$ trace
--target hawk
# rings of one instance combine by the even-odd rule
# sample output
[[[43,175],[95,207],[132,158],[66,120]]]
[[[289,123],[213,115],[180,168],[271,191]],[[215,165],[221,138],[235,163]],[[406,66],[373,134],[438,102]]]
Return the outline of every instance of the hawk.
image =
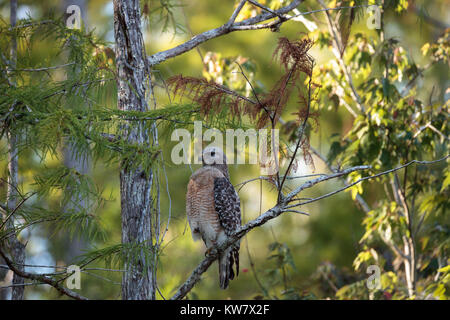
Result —
[[[191,230],[194,241],[201,238],[207,247],[207,251],[215,245],[219,245],[225,241],[229,235],[241,225],[240,199],[229,179],[228,169],[225,156],[222,150],[217,147],[208,147],[203,150],[202,157],[203,167],[193,173],[188,184],[186,199],[186,209],[187,217]],[[235,275],[233,267],[234,263],[237,277],[239,273],[239,252],[240,244],[237,242],[219,254],[219,272],[220,288],[225,289],[228,287],[229,281],[233,279]]]

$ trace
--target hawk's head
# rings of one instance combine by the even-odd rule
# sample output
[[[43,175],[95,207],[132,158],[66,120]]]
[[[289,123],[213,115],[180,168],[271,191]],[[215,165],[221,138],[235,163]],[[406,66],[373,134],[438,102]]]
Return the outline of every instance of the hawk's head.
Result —
[[[226,157],[224,153],[221,148],[213,146],[208,146],[203,150],[202,155],[202,159],[203,165],[207,165],[224,164],[226,165]]]
[[[221,148],[213,146],[208,146],[203,150],[202,155],[202,160],[203,166],[212,166],[217,168],[227,177],[228,177],[228,173],[226,157],[224,153]]]

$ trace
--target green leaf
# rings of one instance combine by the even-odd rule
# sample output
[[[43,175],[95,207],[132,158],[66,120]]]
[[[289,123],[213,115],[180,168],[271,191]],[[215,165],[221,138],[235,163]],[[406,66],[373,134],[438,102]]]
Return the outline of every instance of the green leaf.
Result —
[[[450,272],[450,265],[447,266],[439,269],[438,268],[438,272],[445,273]]]
[[[443,192],[450,184],[450,172],[449,170],[446,174],[446,176],[443,182],[440,192]]]

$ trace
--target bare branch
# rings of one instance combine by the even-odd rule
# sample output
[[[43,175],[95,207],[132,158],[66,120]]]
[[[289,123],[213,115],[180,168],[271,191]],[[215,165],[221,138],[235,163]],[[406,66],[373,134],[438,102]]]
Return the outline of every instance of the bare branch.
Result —
[[[233,186],[236,188],[240,186],[241,187],[237,190],[239,191],[247,184],[254,181],[264,180],[269,182],[273,181],[270,177],[262,176],[258,176],[260,177],[253,178],[242,182],[235,185]],[[286,180],[291,180],[298,179],[315,177],[320,176],[325,176],[328,174],[322,173],[318,173],[320,174],[315,174],[296,176],[288,176],[287,175]]]
[[[355,200],[357,203],[365,213],[367,213],[371,211],[370,207],[360,194],[356,194]],[[314,155],[315,154],[329,169],[329,170],[335,173],[339,172],[329,164],[328,163],[326,158],[322,155],[315,149],[311,146],[310,149]],[[344,178],[342,176],[340,179],[344,183],[345,187],[347,184]]]
[[[82,296],[75,292],[64,287],[57,281],[49,277],[37,274],[26,272],[20,269],[16,268],[14,262],[9,259],[4,253],[0,247],[0,255],[5,261],[8,266],[14,273],[19,275],[20,277],[29,279],[41,282],[50,285],[63,294],[77,300],[88,300],[86,297]]]
[[[0,286],[0,290],[9,288],[22,287],[29,286],[40,285],[47,284],[43,282],[32,282],[30,283],[13,284],[4,286]]]
[[[436,133],[440,136],[442,141],[445,140],[449,140],[449,137],[445,136],[444,134],[431,124],[431,121],[427,123],[424,126],[420,127],[418,131],[414,134],[413,138],[415,138],[422,132],[426,129],[428,128]]]
[[[322,176],[312,180],[306,182],[300,186],[295,189],[286,196],[286,198],[291,199],[296,195],[302,191],[306,189],[310,188],[319,183],[332,179],[340,177],[347,175],[352,172],[357,171],[370,169],[371,167],[372,166],[363,165],[365,166],[360,166],[352,167],[336,173],[329,175]]]
[[[318,201],[331,196],[347,189],[363,181],[368,180],[382,176],[402,169],[411,165],[415,163],[417,164],[421,164],[425,165],[437,163],[445,160],[450,157],[450,155],[448,155],[443,158],[435,160],[429,161],[425,161],[413,160],[403,165],[383,172],[373,175],[361,178],[354,182],[344,187],[316,198],[297,204],[285,207],[288,208],[292,208]]]
[[[15,266],[19,265],[24,267],[33,268],[38,268],[57,269],[66,270],[69,268],[65,266],[51,265],[45,265],[25,264],[20,264],[14,263]],[[103,268],[97,267],[94,267],[90,268],[81,268],[81,271],[98,271],[117,272],[126,272],[126,270],[119,269]],[[0,263],[0,268],[7,269],[11,269],[6,265],[1,265]]]
[[[269,28],[273,28],[282,23],[289,20],[297,21],[301,22],[305,24],[305,19],[302,19],[303,16],[320,12],[346,9],[350,9],[362,7],[369,7],[374,5],[357,5],[355,6],[344,6],[332,8],[326,8],[315,10],[304,12],[300,12],[295,8],[293,9],[294,15],[277,15],[280,19],[263,24],[256,24],[240,26],[235,26],[233,31],[254,30],[265,29]],[[308,29],[312,32],[314,30]]]
[[[383,241],[391,250],[392,251],[402,258],[409,261],[410,257],[405,255],[392,240],[385,238],[382,233],[379,233],[380,236]]]
[[[32,27],[38,27],[44,25],[51,24],[55,24],[55,21],[53,20],[42,20],[44,21],[40,21],[26,24],[18,25],[13,26],[9,28],[9,31],[11,31],[15,29],[18,29]]]
[[[339,11],[343,9],[353,9],[355,8],[370,7],[375,5],[357,5],[355,6],[341,6],[332,8],[328,8],[326,7],[322,9],[320,9],[304,12],[300,12],[291,17],[292,16],[287,16],[288,19],[296,20],[294,19],[300,16],[307,15],[320,12],[335,11]]]
[[[296,155],[300,147],[304,142],[303,141],[303,137],[307,122],[310,114],[311,102],[311,90],[312,76],[309,76],[308,87],[308,94],[307,113],[300,128],[300,135],[297,142],[294,152],[292,156],[285,175],[282,180],[279,186],[278,200],[282,195],[282,191],[284,183],[294,161],[295,161]],[[312,75],[312,71],[311,69],[311,73]],[[314,63],[313,66],[314,68]]]
[[[229,23],[236,18],[239,12],[243,5],[242,0],[238,7],[239,10],[235,10],[229,21],[220,27],[206,31],[194,37],[190,40],[171,49],[154,54],[147,59],[151,67],[166,60],[177,56],[190,50],[207,41],[229,33],[234,31],[245,30],[240,27],[246,27],[258,24],[259,23],[277,17],[277,15],[282,15],[297,7],[303,0],[293,0],[290,4],[278,10],[274,11],[274,13],[266,12],[251,18],[238,22]],[[270,28],[270,25],[259,25],[258,29],[266,28]],[[281,21],[277,22],[281,24]],[[234,14],[236,17],[233,18]]]
[[[305,212],[291,209],[283,211],[286,212],[291,212],[300,214],[308,216],[310,216],[310,214]]]
[[[235,21],[238,15],[247,1],[248,0],[241,0],[241,1],[236,8],[227,24],[229,26],[231,26]]]

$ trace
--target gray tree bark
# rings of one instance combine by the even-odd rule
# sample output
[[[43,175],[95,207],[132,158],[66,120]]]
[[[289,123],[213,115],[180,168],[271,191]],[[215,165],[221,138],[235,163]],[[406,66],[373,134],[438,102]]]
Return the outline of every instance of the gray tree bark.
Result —
[[[18,143],[19,135],[8,130],[7,134],[8,142],[8,167],[7,204],[8,212],[12,211],[17,207],[19,195],[18,188],[19,179],[18,156]],[[12,234],[5,242],[6,246],[11,255],[13,261],[16,263],[19,270],[23,270],[23,265],[25,262],[25,246],[21,243],[16,234]],[[20,285],[24,283],[24,279],[15,273],[13,276],[12,284],[15,285],[11,291],[11,300],[23,300],[24,294],[24,286]],[[11,67],[15,68],[17,57],[17,41],[15,37],[12,37],[10,55]],[[17,0],[10,0],[10,20],[11,26],[15,26],[17,18]],[[6,223],[8,228],[14,228],[14,218],[12,215]],[[10,79],[10,84],[15,85],[14,79]]]
[[[141,28],[139,0],[114,0],[114,24],[116,63],[117,63],[118,107],[121,110],[147,111],[148,107],[146,100],[146,96],[151,90],[149,69],[147,64]],[[152,200],[151,189],[153,177],[152,172],[146,174],[141,170],[128,168],[122,165],[120,173],[120,181],[122,228],[122,243],[125,245],[130,243],[152,245]],[[127,271],[123,273],[122,284],[122,299],[142,300],[147,299],[155,299],[155,278],[154,269],[145,259],[146,254],[142,248],[137,260],[128,258],[125,262]],[[142,124],[126,124],[121,129],[121,137],[130,143],[142,145],[149,145],[149,133],[144,130]]]

